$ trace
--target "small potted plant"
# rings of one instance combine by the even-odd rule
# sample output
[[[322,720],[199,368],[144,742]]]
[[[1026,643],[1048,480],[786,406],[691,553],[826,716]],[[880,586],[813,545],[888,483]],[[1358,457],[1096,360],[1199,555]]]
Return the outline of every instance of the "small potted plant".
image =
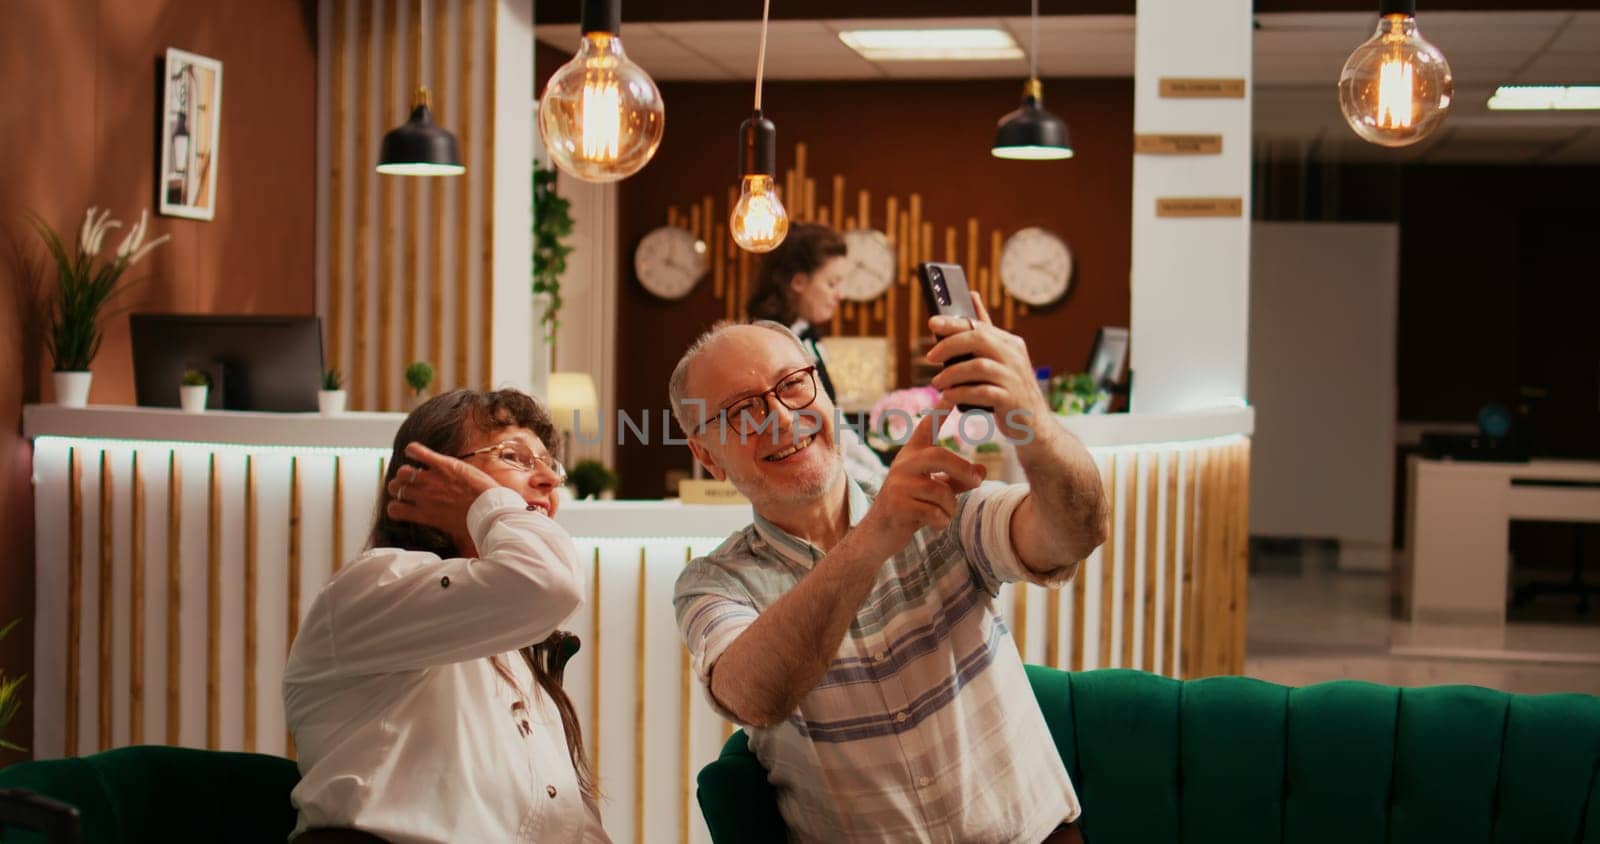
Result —
[[[90,366],[101,345],[105,305],[127,288],[119,282],[125,271],[143,259],[149,252],[169,239],[166,234],[147,243],[143,242],[148,228],[148,211],[142,212],[139,222],[130,230],[110,260],[100,261],[99,253],[107,232],[122,225],[120,221],[109,219],[109,210],[90,208],[80,229],[78,243],[71,253],[59,234],[39,216],[32,215],[32,223],[44,241],[56,266],[57,285],[50,304],[50,323],[46,341],[53,360],[53,381],[57,403],[69,407],[86,406],[91,380]]]
[[[1055,413],[1063,415],[1076,415],[1088,413],[1109,399],[1109,394],[1104,390],[1099,388],[1092,376],[1086,373],[1056,375],[1050,379],[1050,403]]]
[[[423,400],[423,394],[431,385],[435,376],[435,370],[430,364],[424,361],[414,361],[407,366],[404,374],[405,380],[413,392],[413,404],[418,406]]]
[[[569,473],[568,482],[574,489],[577,498],[581,500],[598,498],[616,487],[618,483],[618,475],[606,468],[599,460],[585,459],[577,463]]]
[[[181,410],[186,413],[203,413],[206,408],[209,385],[209,377],[203,372],[193,369],[189,369],[184,372],[181,378],[180,391]]]
[[[0,749],[16,751],[25,751],[26,749],[5,739],[4,734],[20,708],[23,699],[20,688],[27,675],[8,677],[2,668],[0,671]],[[21,618],[13,620],[0,629],[0,639],[4,639],[9,632],[20,622]]]
[[[324,416],[333,416],[343,414],[346,404],[346,393],[343,387],[343,375],[337,368],[329,368],[322,373],[321,386],[318,395],[318,405],[320,414]]]

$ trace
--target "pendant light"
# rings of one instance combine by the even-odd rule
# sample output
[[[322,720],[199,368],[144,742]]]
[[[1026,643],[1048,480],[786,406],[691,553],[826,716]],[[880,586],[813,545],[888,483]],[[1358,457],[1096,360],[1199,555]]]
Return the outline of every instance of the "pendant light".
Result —
[[[739,247],[751,253],[765,253],[777,247],[785,239],[789,226],[788,215],[776,191],[774,179],[776,171],[776,125],[761,113],[761,98],[768,15],[771,0],[764,0],[753,115],[740,126],[740,146],[739,169],[741,180],[740,196],[730,215],[730,233]]]
[[[581,24],[582,39],[577,54],[551,76],[539,105],[539,128],[552,161],[562,170],[579,179],[599,183],[615,182],[634,174],[649,162],[658,148],[664,129],[664,104],[656,84],[643,69],[626,57],[620,37],[620,0],[583,0]]]
[[[1380,18],[1375,34],[1352,53],[1344,66],[1338,84],[1341,111],[1350,126],[1363,140],[1386,147],[1404,147],[1425,139],[1443,123],[1453,96],[1453,82],[1449,65],[1440,51],[1420,36],[1415,18],[1416,0],[1380,0]]]
[[[1037,70],[1038,36],[1038,0],[1033,0],[1031,12],[1031,48],[1029,52],[1030,76],[1025,86],[1021,106],[1003,117],[999,122],[991,153],[998,158],[1020,160],[1057,160],[1071,158],[1074,154],[1066,125],[1062,120],[1042,107],[1042,87]]]
[[[408,122],[386,133],[381,143],[377,172],[391,175],[424,176],[452,176],[464,174],[465,170],[460,161],[459,149],[455,136],[433,122],[430,107],[430,95],[427,87],[419,85],[413,99],[413,106]],[[421,43],[427,43],[427,10],[420,15]],[[420,77],[421,67],[417,71]]]

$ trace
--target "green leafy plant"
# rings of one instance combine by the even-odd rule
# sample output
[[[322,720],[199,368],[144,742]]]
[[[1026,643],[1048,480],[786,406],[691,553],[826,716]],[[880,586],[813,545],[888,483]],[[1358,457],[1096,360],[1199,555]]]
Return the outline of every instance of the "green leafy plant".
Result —
[[[1056,375],[1050,379],[1050,402],[1053,412],[1065,415],[1086,414],[1091,407],[1109,397],[1109,393],[1098,388],[1094,378],[1086,373]]]
[[[999,442],[989,440],[978,444],[975,449],[975,454],[997,454],[1001,452],[1001,446]]]
[[[184,386],[209,386],[209,377],[203,372],[193,369],[187,369],[181,377],[181,384]]]
[[[591,459],[586,459],[577,463],[568,474],[569,481],[575,488],[580,499],[596,496],[607,490],[614,489],[619,481],[618,476],[599,461]]]
[[[342,373],[336,368],[331,368],[323,371],[321,378],[321,389],[325,391],[335,391],[343,389],[344,378]]]
[[[71,252],[59,234],[37,214],[30,214],[31,221],[45,243],[56,265],[58,285],[51,303],[51,325],[46,341],[56,371],[87,371],[98,352],[102,338],[102,322],[107,304],[127,287],[119,283],[124,273],[171,236],[165,235],[144,244],[148,226],[148,211],[141,212],[140,220],[128,233],[109,260],[101,260],[99,253],[107,232],[122,225],[120,221],[109,219],[109,211],[90,207],[80,229],[78,242]]]
[[[534,218],[533,230],[534,238],[532,288],[534,294],[545,294],[548,300],[541,318],[546,343],[554,344],[559,323],[559,313],[563,302],[560,290],[560,280],[567,267],[566,258],[573,250],[566,242],[573,229],[573,221],[570,215],[570,202],[558,194],[556,189],[557,171],[553,168],[541,168],[536,165],[533,170]]]
[[[23,751],[27,749],[3,739],[4,732],[17,713],[22,703],[20,688],[27,675],[22,675],[12,678],[5,675],[4,671],[0,669],[0,748],[16,751]],[[0,629],[0,641],[8,634],[19,623],[21,619],[15,619]]]
[[[407,384],[412,388],[414,395],[419,396],[430,387],[435,376],[435,372],[432,366],[424,361],[414,361],[406,367],[404,376]]]

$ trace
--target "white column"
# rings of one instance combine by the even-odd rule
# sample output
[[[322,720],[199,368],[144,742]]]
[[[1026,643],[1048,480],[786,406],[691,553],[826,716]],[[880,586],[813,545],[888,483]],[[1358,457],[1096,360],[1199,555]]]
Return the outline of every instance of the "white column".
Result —
[[[534,48],[532,0],[498,0],[494,13],[498,16],[494,61],[494,177],[493,314],[493,343],[488,382],[493,386],[511,386],[543,394],[549,367],[533,316],[531,287],[532,197],[532,123],[527,119],[533,99],[531,57]]]
[[[1131,303],[1132,409],[1137,412],[1166,412],[1235,401],[1245,397],[1248,330],[1252,35],[1252,0],[1137,0],[1134,131],[1138,133],[1222,134],[1221,155],[1138,155],[1134,156]],[[1244,201],[1238,218],[1157,218],[1158,198],[1237,197]],[[1158,89],[1162,78],[1244,79],[1244,98],[1162,98]]]

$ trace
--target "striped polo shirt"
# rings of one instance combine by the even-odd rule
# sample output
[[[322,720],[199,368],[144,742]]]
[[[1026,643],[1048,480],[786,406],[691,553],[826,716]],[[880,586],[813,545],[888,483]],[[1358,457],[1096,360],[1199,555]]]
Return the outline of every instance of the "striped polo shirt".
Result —
[[[1044,578],[1025,569],[1012,548],[1008,526],[1028,488],[990,482],[959,496],[957,516],[944,532],[923,528],[902,551],[884,563],[828,671],[787,720],[771,728],[749,728],[750,746],[768,772],[793,839],[801,841],[1037,842],[1079,813],[1079,803],[995,601],[1001,583],[1023,580],[1057,586],[1071,576],[1071,564]],[[676,582],[675,602],[678,624],[703,687],[720,655],[760,614],[809,572],[824,553],[809,542],[793,537],[758,515],[752,525],[732,535],[709,555],[693,560]],[[874,493],[848,480],[848,513],[852,527],[865,516]],[[712,699],[712,707],[731,720],[739,720]]]

